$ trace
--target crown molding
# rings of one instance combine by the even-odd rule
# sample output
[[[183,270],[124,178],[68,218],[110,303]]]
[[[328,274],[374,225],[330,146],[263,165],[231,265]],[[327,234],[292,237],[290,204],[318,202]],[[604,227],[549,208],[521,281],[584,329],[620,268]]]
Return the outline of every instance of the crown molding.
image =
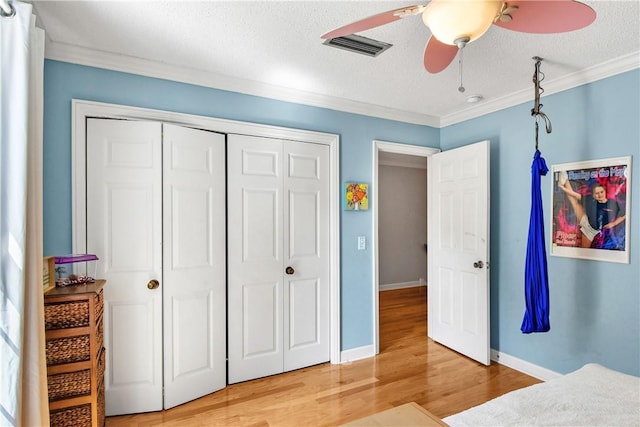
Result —
[[[401,110],[298,90],[213,73],[144,59],[54,42],[47,40],[45,52],[45,58],[71,63],[180,82],[256,96],[346,112],[402,122],[441,128],[534,100],[531,90],[522,90],[439,118],[434,116]],[[559,92],[635,69],[640,68],[640,51],[638,51],[591,67],[554,80],[545,81],[545,96]]]
[[[640,50],[614,59],[567,75],[553,80],[545,80],[544,87],[544,96],[546,96],[573,88],[635,69],[640,68]],[[458,123],[530,101],[534,99],[533,92],[529,90],[521,90],[500,98],[488,101],[474,107],[441,117],[440,127],[444,127]]]
[[[340,111],[421,125],[425,125],[438,128],[440,124],[439,118],[432,116],[413,112],[409,112],[315,93],[282,87],[245,79],[241,79],[196,69],[168,64],[134,57],[89,49],[77,46],[47,41],[45,52],[45,57],[49,59],[116,71],[169,80],[240,93]]]

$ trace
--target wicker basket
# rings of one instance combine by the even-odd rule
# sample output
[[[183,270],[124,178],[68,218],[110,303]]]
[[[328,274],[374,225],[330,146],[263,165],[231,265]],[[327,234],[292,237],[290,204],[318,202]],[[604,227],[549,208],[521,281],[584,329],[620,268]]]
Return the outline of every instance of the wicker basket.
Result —
[[[79,427],[90,426],[92,425],[91,412],[91,404],[77,406],[50,412],[50,427]]]
[[[103,336],[104,330],[103,323],[105,322],[100,322],[97,326],[96,330],[96,334],[95,337],[98,350],[99,352],[102,347],[103,343]]]
[[[48,376],[48,382],[49,400],[53,401],[78,396],[87,395],[91,393],[91,370],[89,369],[84,370],[57,374]]]
[[[90,339],[90,335],[81,335],[77,336],[47,340],[46,345],[47,366],[56,365],[64,363],[70,363],[82,361],[86,361],[90,359],[90,347],[89,343]]]
[[[98,391],[97,402],[97,414],[98,426],[105,426],[105,387],[103,382],[99,387]]]
[[[95,319],[99,319],[103,312],[104,298],[102,289],[100,292],[95,295],[94,299],[95,315]]]
[[[106,351],[104,347],[102,347],[102,348],[99,355],[97,369],[97,378],[102,379],[104,378],[104,374],[106,366],[106,354],[105,356]]]
[[[89,325],[89,301],[79,301],[77,302],[69,302],[53,304],[45,304],[45,328],[48,330],[79,327],[84,327]]]
[[[52,426],[77,426],[104,427],[105,417],[105,389],[104,378],[106,353],[103,344],[104,335],[103,322],[103,291],[104,281],[98,280],[92,284],[56,288],[46,293],[44,308],[45,312],[47,376],[49,399],[51,405],[50,420]]]

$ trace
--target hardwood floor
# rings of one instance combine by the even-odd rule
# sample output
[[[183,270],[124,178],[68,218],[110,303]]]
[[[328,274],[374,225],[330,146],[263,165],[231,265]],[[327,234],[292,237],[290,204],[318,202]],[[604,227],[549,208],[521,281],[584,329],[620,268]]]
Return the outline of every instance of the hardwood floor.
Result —
[[[428,339],[426,335],[426,292],[423,287],[380,292],[380,354],[373,358],[337,365],[323,364],[283,374],[232,385],[220,391],[166,411],[107,418],[107,427],[138,426],[335,426],[396,406],[414,401],[435,415],[442,418],[479,404],[510,391],[540,382],[536,379],[504,366],[493,363],[486,367]]]

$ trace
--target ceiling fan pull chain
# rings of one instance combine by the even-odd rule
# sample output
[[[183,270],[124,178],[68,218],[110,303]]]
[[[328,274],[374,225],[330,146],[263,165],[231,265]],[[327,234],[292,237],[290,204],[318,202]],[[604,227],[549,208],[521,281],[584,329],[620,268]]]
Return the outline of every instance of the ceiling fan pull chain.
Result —
[[[459,65],[460,85],[458,89],[459,93],[464,93],[465,89],[463,85],[463,47],[459,47]]]

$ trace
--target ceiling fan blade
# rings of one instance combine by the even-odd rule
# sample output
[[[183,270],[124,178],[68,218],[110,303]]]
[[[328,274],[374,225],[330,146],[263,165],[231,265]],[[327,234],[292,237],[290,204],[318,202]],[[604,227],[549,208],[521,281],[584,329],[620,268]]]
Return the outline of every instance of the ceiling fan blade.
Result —
[[[589,5],[572,0],[515,0],[513,1],[507,1],[507,7],[517,6],[517,10],[512,11],[510,14],[512,17],[511,21],[505,22],[498,21],[493,24],[506,29],[520,32],[544,34],[545,33],[558,33],[572,31],[588,26],[596,19],[596,13]]]
[[[353,34],[387,24],[398,20],[410,14],[412,15],[422,10],[424,6],[417,5],[413,5],[385,12],[357,21],[331,31],[321,36],[322,39],[330,39]]]
[[[458,51],[458,47],[456,46],[445,44],[436,39],[435,37],[431,36],[425,49],[424,56],[424,66],[427,71],[434,74],[444,70],[454,59]]]

